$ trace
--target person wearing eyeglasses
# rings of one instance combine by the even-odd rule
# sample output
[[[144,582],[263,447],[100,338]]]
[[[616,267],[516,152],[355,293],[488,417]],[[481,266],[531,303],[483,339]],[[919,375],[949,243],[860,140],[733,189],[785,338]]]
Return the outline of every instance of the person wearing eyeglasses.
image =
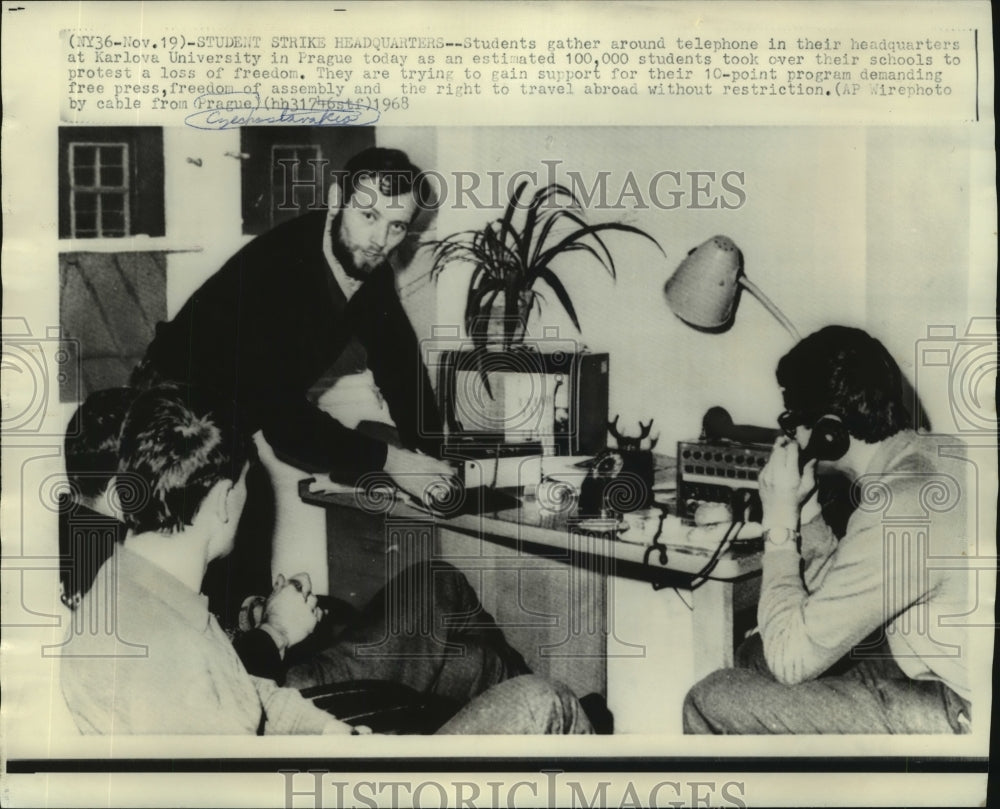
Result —
[[[968,733],[971,728],[970,648],[964,621],[974,583],[967,561],[976,540],[967,515],[974,498],[970,465],[957,439],[915,433],[904,399],[901,370],[881,342],[859,329],[831,325],[803,339],[779,362],[776,373],[786,409],[778,421],[783,431],[759,477],[764,547],[758,630],[737,651],[737,668],[716,671],[688,692],[683,709],[684,732],[723,734],[785,734]],[[816,473],[818,465],[848,477],[854,509],[840,538],[825,523],[817,494]]]

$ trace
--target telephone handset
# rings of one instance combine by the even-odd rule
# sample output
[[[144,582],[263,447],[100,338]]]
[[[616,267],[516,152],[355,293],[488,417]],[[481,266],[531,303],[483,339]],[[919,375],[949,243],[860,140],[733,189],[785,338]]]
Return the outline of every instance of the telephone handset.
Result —
[[[819,461],[834,461],[842,457],[848,451],[850,440],[849,433],[839,417],[831,415],[824,415],[813,425],[808,445],[799,452],[799,462],[800,470],[811,460],[815,459]]]
[[[706,412],[702,426],[702,439],[711,441],[718,440],[764,444],[770,444],[782,432],[794,439],[795,426],[802,423],[794,413],[787,412],[779,418],[780,430],[733,423],[731,416],[723,407],[712,407]],[[834,461],[843,456],[849,447],[849,433],[838,416],[828,414],[822,417],[813,425],[809,444],[799,452],[800,470],[810,460]]]
[[[850,437],[846,427],[838,416],[826,414],[812,424],[809,444],[798,453],[800,472],[810,460],[833,461],[843,457],[849,448]],[[786,411],[780,415],[778,420],[780,428],[785,435],[794,440],[798,425],[808,426],[808,422],[794,411]]]

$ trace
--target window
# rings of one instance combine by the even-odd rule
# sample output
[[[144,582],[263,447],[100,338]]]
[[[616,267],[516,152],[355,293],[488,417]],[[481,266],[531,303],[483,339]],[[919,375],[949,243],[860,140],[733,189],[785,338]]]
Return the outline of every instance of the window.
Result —
[[[61,127],[59,131],[59,238],[88,239],[95,238],[123,238],[140,234],[164,236],[163,167],[163,149],[162,130],[157,127]]]
[[[70,238],[119,237],[130,235],[128,170],[129,162],[128,143],[104,144],[72,141],[69,146],[70,220]]]
[[[283,222],[308,212],[325,208],[329,183],[351,156],[375,144],[374,129],[370,127],[310,127],[264,126],[240,128],[242,167],[241,171],[243,232],[248,235],[260,234]]]
[[[272,227],[279,220],[304,213],[308,210],[322,207],[325,202],[324,187],[325,163],[321,148],[316,145],[292,145],[276,144],[271,147],[271,200],[270,211]]]

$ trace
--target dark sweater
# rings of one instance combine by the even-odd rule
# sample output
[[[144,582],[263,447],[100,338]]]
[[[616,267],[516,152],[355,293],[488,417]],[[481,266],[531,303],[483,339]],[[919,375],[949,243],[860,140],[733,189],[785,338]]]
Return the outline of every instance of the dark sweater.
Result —
[[[363,347],[371,370],[405,446],[438,456],[442,426],[415,334],[399,300],[390,266],[377,268],[348,302],[334,279],[322,252],[326,211],[317,211],[284,223],[246,245],[196,291],[171,322],[160,323],[145,358],[153,369],[167,378],[216,389],[239,404],[253,431],[260,429],[277,453],[306,470],[328,472],[336,479],[350,484],[364,473],[383,469],[387,444],[349,429],[318,408],[307,396],[311,386],[332,365],[354,337]]]

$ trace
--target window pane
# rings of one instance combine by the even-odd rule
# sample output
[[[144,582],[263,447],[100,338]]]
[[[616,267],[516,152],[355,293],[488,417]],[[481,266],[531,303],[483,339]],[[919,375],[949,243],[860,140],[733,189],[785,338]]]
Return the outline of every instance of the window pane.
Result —
[[[124,169],[120,166],[106,166],[102,165],[100,173],[100,185],[107,187],[120,187],[124,185]]]
[[[77,208],[75,218],[75,235],[79,237],[81,236],[96,235],[97,225],[96,209],[84,210]]]
[[[105,193],[101,195],[101,203],[102,211],[107,212],[111,211],[124,214],[125,206],[125,195],[118,193]]]
[[[124,148],[121,146],[101,146],[100,149],[100,162],[102,166],[116,166],[120,167],[124,165]]]
[[[295,215],[311,206],[322,203],[322,170],[308,160],[318,160],[321,156],[320,147],[309,145],[285,144],[275,144],[272,148],[271,222],[273,224]]]
[[[91,166],[76,166],[74,169],[74,184],[77,186],[91,187],[95,185],[95,169]]]
[[[91,166],[95,165],[96,147],[79,145],[74,144],[72,152],[73,162],[74,166]]]
[[[75,193],[75,209],[79,212],[95,212],[97,208],[97,195],[88,193]]]
[[[124,219],[124,213],[120,211],[113,211],[103,210],[102,215],[101,228],[105,235],[124,235],[125,222]]]

